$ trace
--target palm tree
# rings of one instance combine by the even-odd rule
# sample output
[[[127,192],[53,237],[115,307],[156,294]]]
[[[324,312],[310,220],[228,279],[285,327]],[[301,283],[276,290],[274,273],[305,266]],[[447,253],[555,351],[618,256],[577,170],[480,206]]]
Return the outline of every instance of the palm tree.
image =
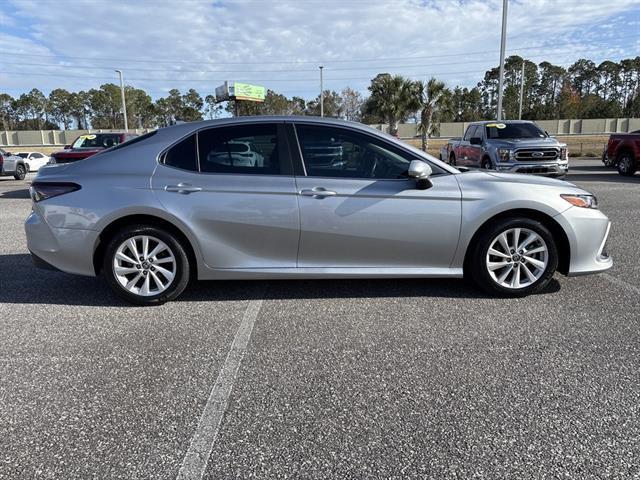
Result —
[[[406,119],[410,113],[418,108],[415,83],[399,75],[392,76],[387,73],[377,75],[373,80],[369,88],[371,94],[368,107],[370,111],[388,123],[389,127],[389,132],[392,136],[397,134],[398,124]]]
[[[451,92],[446,87],[444,82],[432,78],[425,82],[416,82],[417,92],[419,101],[420,115],[420,123],[418,129],[421,135],[422,150],[427,152],[428,146],[428,138],[435,133],[437,126],[436,122],[440,114],[444,110]]]

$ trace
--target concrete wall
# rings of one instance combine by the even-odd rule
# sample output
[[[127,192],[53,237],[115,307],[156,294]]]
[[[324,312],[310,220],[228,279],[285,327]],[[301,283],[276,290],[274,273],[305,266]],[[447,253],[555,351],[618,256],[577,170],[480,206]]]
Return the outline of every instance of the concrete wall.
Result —
[[[541,120],[535,121],[541,128],[552,135],[600,135],[614,133],[624,133],[640,129],[640,118],[610,118],[608,119],[575,119]],[[94,133],[116,131],[120,130],[45,130],[41,131],[0,131],[0,146],[62,146],[72,143],[77,136],[88,133]],[[455,123],[440,123],[439,128],[439,134],[436,138],[462,137],[468,125],[467,121]],[[413,138],[419,135],[416,124],[400,124],[398,133],[401,138]],[[369,125],[384,132],[388,132],[388,126],[384,124]],[[150,129],[138,129],[129,131],[141,134],[146,133]]]

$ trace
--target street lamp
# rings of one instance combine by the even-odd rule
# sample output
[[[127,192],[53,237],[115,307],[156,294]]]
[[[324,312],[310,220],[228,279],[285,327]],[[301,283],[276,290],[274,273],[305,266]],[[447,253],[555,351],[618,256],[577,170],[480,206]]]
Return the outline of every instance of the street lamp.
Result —
[[[505,53],[506,41],[507,13],[508,4],[508,0],[503,0],[502,25],[501,41],[500,60],[499,80],[498,97],[497,116],[497,120],[502,120],[502,108],[503,94],[504,72]]]
[[[125,132],[128,132],[128,125],[126,108],[125,97],[125,93],[123,79],[123,74],[121,70],[114,70],[119,74],[121,94],[122,107],[124,122],[124,126]]]
[[[320,116],[323,117],[324,115],[324,103],[323,82],[323,66],[319,66],[320,72]]]

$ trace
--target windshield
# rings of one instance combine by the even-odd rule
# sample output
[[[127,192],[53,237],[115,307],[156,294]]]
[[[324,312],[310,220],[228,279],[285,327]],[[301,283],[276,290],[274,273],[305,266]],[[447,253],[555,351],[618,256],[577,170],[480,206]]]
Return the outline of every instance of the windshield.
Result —
[[[530,123],[515,123],[509,124],[499,123],[485,124],[487,138],[492,139],[505,139],[528,138],[545,138],[546,134],[538,127],[534,124]]]
[[[119,144],[121,136],[120,134],[111,134],[105,133],[103,134],[91,134],[83,135],[77,138],[72,145],[72,148],[76,149],[83,148],[109,148]]]
[[[27,153],[17,153],[17,155],[21,157],[26,159],[27,158],[29,154]]]

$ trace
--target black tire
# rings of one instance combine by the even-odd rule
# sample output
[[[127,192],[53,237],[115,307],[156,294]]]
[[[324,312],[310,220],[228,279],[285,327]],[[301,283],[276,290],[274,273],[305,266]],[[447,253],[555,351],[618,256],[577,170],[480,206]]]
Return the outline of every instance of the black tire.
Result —
[[[102,272],[107,282],[116,294],[128,302],[138,305],[159,305],[174,299],[180,295],[187,286],[190,278],[190,266],[187,254],[180,242],[173,234],[154,226],[139,225],[125,227],[110,239],[106,247],[103,262]],[[175,276],[167,288],[159,294],[150,296],[144,296],[130,292],[118,281],[113,266],[114,258],[119,247],[130,238],[142,235],[146,235],[160,240],[168,246],[175,259]]]
[[[523,217],[517,217],[498,220],[484,228],[475,239],[468,256],[465,268],[465,274],[480,288],[493,296],[508,297],[521,297],[536,293],[544,289],[552,278],[557,268],[558,262],[558,251],[552,234],[541,222]],[[492,241],[502,233],[514,228],[525,228],[531,230],[540,236],[546,244],[548,252],[548,263],[542,274],[533,284],[517,289],[504,287],[496,282],[490,275],[486,262],[488,251]]]
[[[26,173],[30,173],[31,169],[30,171],[30,167],[28,163],[25,163],[25,167]]]
[[[493,169],[493,166],[491,161],[489,157],[484,157],[482,160],[481,164],[481,168],[486,170],[490,170]]]
[[[615,159],[609,156],[606,150],[603,152],[602,159],[602,163],[607,167],[612,167],[616,165]]]
[[[454,154],[453,153],[450,157],[449,162],[450,165],[455,167],[456,165],[456,158]]]
[[[14,175],[14,179],[19,180],[24,180],[26,176],[26,170],[23,164],[19,164],[16,166],[16,170]]]
[[[627,176],[633,176],[637,170],[637,163],[633,155],[629,152],[623,152],[619,157],[617,164],[617,168],[620,175]]]

